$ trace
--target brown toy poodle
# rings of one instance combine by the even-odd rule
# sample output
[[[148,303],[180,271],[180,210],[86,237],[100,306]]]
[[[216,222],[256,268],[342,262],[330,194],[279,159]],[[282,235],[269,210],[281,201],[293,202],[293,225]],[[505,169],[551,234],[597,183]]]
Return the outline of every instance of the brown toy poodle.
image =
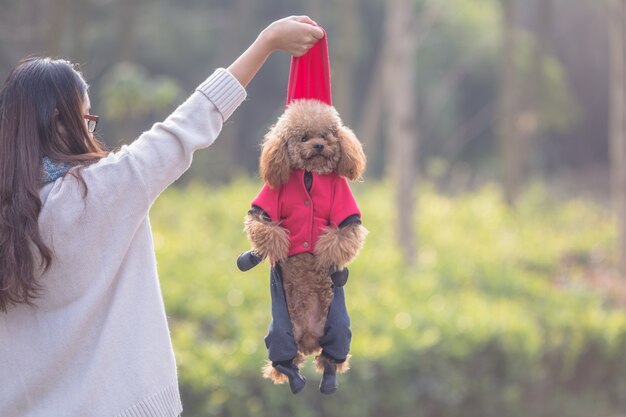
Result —
[[[245,271],[267,256],[272,264],[272,322],[266,341],[271,362],[264,367],[264,376],[271,379],[276,383],[289,382],[292,392],[297,394],[304,386],[305,378],[298,372],[307,355],[316,355],[316,369],[324,374],[320,387],[322,393],[333,393],[337,387],[335,374],[348,370],[349,347],[351,335],[342,286],[347,278],[346,266],[358,253],[363,245],[367,231],[361,224],[359,211],[346,181],[359,179],[364,172],[366,160],[361,144],[350,129],[344,125],[334,107],[316,100],[303,99],[292,102],[265,136],[260,159],[260,173],[265,185],[253,203],[244,223],[253,250],[247,253],[254,261],[247,266],[239,265]]]

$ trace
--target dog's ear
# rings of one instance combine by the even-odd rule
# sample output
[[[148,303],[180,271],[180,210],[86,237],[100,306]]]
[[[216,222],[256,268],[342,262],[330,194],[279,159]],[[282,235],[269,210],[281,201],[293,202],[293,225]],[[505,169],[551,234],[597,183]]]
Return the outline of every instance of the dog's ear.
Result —
[[[290,171],[290,165],[286,138],[281,134],[281,130],[278,126],[274,126],[266,135],[263,142],[260,158],[260,165],[259,169],[261,177],[272,188],[277,188],[289,181]]]
[[[337,169],[338,174],[352,180],[357,180],[363,175],[366,164],[366,158],[361,144],[351,129],[345,126],[341,126],[337,131],[337,135],[342,152]]]

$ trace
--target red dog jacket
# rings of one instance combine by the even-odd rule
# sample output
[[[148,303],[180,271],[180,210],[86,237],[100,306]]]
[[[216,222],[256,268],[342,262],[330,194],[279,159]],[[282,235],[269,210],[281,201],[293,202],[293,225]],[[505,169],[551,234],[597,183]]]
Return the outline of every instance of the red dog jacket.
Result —
[[[323,175],[312,173],[313,179],[311,189],[307,192],[304,182],[304,170],[293,170],[287,183],[274,190],[266,183],[253,202],[251,206],[257,206],[264,210],[273,221],[279,221],[281,226],[289,231],[290,245],[289,256],[305,252],[315,253],[315,245],[322,230],[326,227],[338,227],[341,222],[353,215],[362,216],[351,191],[346,178],[333,173]]]

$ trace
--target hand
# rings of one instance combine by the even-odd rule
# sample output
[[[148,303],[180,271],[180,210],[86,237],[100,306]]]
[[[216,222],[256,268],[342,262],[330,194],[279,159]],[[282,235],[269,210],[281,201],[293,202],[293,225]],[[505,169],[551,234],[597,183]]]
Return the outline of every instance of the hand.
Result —
[[[311,19],[305,16],[292,16],[274,22],[264,29],[251,46],[228,67],[228,71],[245,87],[252,79],[272,52],[278,50],[285,51],[296,56],[304,55],[324,34],[323,30],[315,25]]]
[[[265,44],[269,52],[277,51],[278,50],[287,52],[297,57],[304,54],[320,39],[324,36],[324,31],[318,27],[316,23],[307,16],[291,16],[275,21],[262,31],[259,36],[258,41]]]

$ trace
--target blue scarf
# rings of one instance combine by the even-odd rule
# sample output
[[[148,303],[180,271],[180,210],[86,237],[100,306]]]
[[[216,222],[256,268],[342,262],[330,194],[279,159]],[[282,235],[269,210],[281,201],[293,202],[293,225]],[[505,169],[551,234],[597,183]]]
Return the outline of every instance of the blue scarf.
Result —
[[[42,175],[40,181],[45,184],[48,183],[53,182],[57,179],[63,177],[68,171],[72,165],[68,163],[64,162],[56,162],[52,160],[45,155],[42,160]]]

